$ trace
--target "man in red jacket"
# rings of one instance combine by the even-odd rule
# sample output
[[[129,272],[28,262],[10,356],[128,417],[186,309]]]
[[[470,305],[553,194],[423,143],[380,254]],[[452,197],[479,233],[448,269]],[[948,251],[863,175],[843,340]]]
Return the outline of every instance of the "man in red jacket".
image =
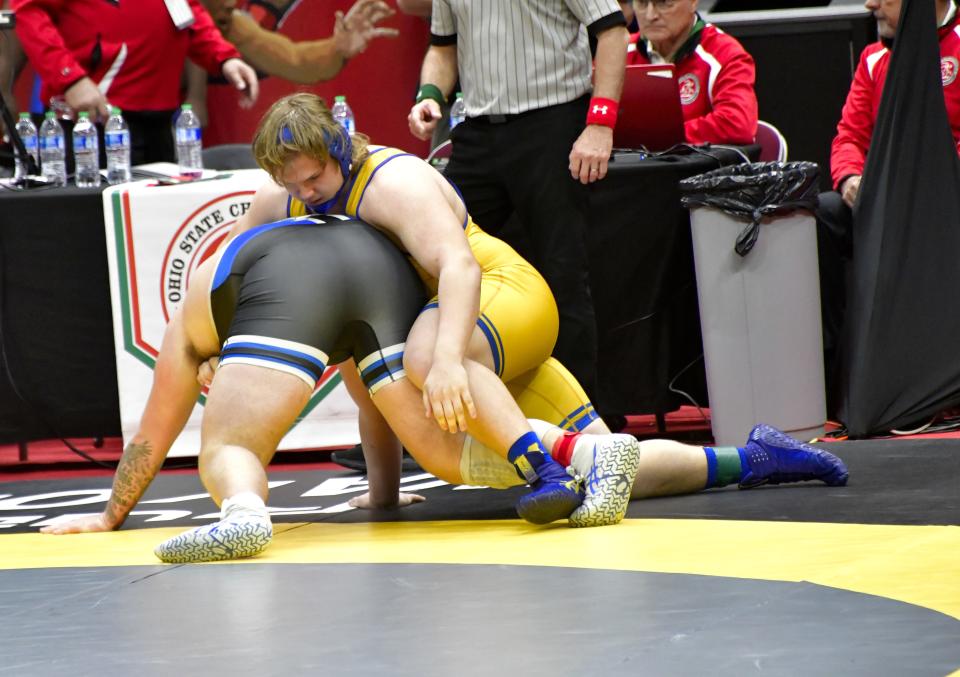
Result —
[[[212,74],[220,74],[244,93],[240,105],[251,105],[258,95],[258,82],[254,70],[241,60],[239,52],[222,37],[199,0],[62,0],[14,0],[18,36],[31,63],[43,81],[42,99],[46,102],[51,96],[62,95],[75,112],[88,111],[92,118],[104,120],[108,114],[108,104],[121,107],[131,130],[133,164],[174,158],[171,128],[172,115],[180,103],[181,74],[187,57]]]
[[[698,0],[632,0],[639,31],[630,37],[627,64],[671,63],[675,65],[685,123],[686,142],[693,144],[714,143],[748,144],[754,142],[757,128],[758,106],[754,89],[755,77],[755,62],[736,39],[700,18],[697,12]]]
[[[901,9],[901,0],[866,0],[865,6],[876,18],[880,40],[867,46],[862,53],[848,94],[831,148],[831,175],[834,191],[822,193],[817,213],[825,360],[829,376],[831,372],[842,325],[845,306],[845,267],[853,252],[853,207],[858,197],[860,184],[889,66]],[[946,106],[955,142],[960,146],[960,23],[956,7],[951,0],[935,0],[941,56],[941,75]]]

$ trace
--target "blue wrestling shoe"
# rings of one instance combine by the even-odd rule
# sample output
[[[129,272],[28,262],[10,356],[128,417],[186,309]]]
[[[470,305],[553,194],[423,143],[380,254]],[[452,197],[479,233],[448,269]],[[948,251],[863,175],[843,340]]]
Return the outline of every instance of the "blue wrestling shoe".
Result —
[[[547,524],[556,520],[568,518],[574,510],[580,506],[583,500],[583,493],[579,480],[570,476],[562,466],[547,455],[544,462],[536,468],[538,479],[531,484],[531,492],[521,498],[516,505],[517,514],[526,521],[535,524]]]
[[[243,558],[252,556],[263,550],[272,540],[272,525],[267,510],[257,510],[238,505],[232,505],[226,510],[223,518],[217,522],[192,529],[166,540],[155,548],[155,555],[165,563],[191,563]]]
[[[795,439],[777,429],[765,424],[759,424],[752,429],[744,450],[748,467],[739,484],[740,488],[748,488],[764,484],[777,484],[813,480],[820,480],[831,486],[845,486],[849,475],[846,466],[839,458],[830,453]]]

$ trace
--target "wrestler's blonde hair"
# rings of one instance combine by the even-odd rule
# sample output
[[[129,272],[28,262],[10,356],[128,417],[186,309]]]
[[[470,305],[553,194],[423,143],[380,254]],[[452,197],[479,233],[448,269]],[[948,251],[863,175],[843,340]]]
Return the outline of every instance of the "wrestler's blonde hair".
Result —
[[[278,184],[286,162],[295,154],[303,154],[324,164],[331,159],[330,146],[344,133],[321,97],[312,93],[300,92],[282,98],[274,103],[261,119],[253,139],[253,153],[258,165],[270,175]],[[359,168],[368,153],[369,137],[355,132],[352,136],[351,164],[354,171]],[[334,158],[335,162],[339,163],[339,158]]]

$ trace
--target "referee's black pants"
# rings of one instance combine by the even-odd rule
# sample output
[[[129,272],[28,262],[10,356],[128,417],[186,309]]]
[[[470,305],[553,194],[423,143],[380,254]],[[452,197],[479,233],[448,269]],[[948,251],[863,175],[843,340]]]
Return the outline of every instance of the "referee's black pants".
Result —
[[[502,121],[485,118],[469,118],[454,129],[452,153],[444,174],[460,189],[473,220],[487,232],[505,240],[534,265],[550,286],[559,308],[559,337],[553,353],[574,375],[593,400],[596,390],[597,332],[588,276],[587,235],[587,190],[569,172],[569,154],[575,141],[584,128],[588,96],[569,103],[511,116]],[[512,214],[516,214],[515,227],[504,228]]]

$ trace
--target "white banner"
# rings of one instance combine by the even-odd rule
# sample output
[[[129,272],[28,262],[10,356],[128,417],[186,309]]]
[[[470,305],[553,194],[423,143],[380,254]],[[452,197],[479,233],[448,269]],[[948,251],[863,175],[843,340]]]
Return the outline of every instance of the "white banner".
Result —
[[[136,431],[152,384],[152,372],[167,322],[181,302],[193,271],[216,250],[238,218],[248,209],[255,190],[267,179],[261,170],[241,170],[206,180],[178,185],[157,185],[157,181],[144,181],[112,187],[103,193],[121,419],[125,445]],[[358,442],[357,413],[335,368],[327,368],[302,416],[282,441],[279,449],[308,449],[349,446]],[[200,422],[205,395],[201,396],[186,427],[170,451],[170,456],[187,456],[199,454]]]

